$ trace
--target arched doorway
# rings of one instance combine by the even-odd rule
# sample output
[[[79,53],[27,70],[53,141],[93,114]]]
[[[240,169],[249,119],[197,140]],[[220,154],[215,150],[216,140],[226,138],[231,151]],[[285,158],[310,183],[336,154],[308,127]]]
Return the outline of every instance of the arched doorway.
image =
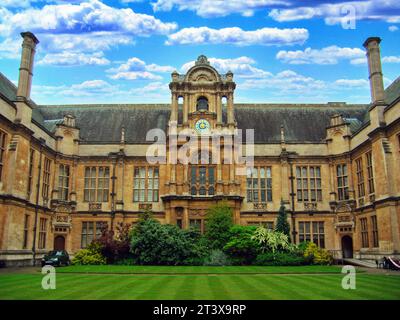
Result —
[[[64,236],[59,235],[54,238],[54,250],[65,250],[65,240]]]
[[[346,235],[347,236],[343,236],[341,241],[342,243],[342,250],[343,258],[353,258],[353,241],[351,237]]]

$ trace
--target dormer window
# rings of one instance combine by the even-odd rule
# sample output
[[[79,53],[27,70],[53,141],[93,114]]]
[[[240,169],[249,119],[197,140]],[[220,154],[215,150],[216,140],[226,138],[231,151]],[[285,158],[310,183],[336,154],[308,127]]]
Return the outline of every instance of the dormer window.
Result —
[[[208,111],[209,108],[208,103],[208,99],[204,97],[199,97],[197,100],[196,110],[199,111]]]

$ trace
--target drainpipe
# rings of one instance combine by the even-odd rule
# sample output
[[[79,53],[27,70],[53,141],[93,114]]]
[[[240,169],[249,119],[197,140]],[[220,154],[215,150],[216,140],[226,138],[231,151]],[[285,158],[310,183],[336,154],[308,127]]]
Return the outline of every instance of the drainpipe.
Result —
[[[116,164],[117,160],[115,159],[113,166],[112,178],[112,182],[111,199],[111,231],[115,230],[114,229],[115,208],[115,185],[116,175],[115,177],[116,171]]]
[[[39,204],[40,184],[41,175],[42,161],[42,152],[45,141],[43,138],[40,138],[40,144],[39,153],[40,155],[39,159],[38,172],[38,177],[36,187],[36,191],[35,212],[35,218],[33,232],[32,257],[33,259],[33,266],[35,266],[36,258],[36,243],[38,218]]]
[[[291,189],[291,194],[290,192],[291,200],[291,204],[292,210],[291,215],[292,229],[292,233],[293,243],[296,244],[296,234],[297,236],[295,221],[295,199],[294,184],[293,165],[294,164],[290,163],[290,171]]]

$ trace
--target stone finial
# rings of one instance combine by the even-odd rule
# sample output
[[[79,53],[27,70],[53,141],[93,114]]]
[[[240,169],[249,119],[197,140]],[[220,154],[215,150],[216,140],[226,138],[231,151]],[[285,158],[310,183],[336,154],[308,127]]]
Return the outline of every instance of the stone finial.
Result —
[[[210,65],[210,62],[209,62],[207,57],[205,55],[201,55],[197,58],[197,62],[196,60],[195,65]]]
[[[121,131],[121,137],[120,141],[122,144],[125,143],[125,128],[126,127],[122,126]]]
[[[286,145],[285,136],[284,127],[282,124],[280,128],[281,142],[282,150],[286,150]]]

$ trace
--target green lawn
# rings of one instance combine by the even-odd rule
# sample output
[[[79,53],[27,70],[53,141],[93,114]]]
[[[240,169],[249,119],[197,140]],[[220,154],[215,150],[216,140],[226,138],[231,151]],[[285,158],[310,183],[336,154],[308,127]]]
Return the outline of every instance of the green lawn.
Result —
[[[396,299],[400,299],[400,276],[392,275],[357,273],[356,290],[344,290],[341,286],[343,275],[338,267],[167,267],[92,266],[88,267],[69,267],[57,269],[57,290],[42,290],[41,285],[42,276],[39,272],[30,274],[16,273],[0,273],[0,299],[197,299],[201,300],[216,299]]]
[[[341,268],[337,266],[299,266],[293,267],[271,266],[226,266],[222,267],[216,266],[149,266],[101,265],[99,266],[73,266],[58,268],[57,271],[61,273],[91,273],[138,274],[248,274],[295,273],[340,273]]]

